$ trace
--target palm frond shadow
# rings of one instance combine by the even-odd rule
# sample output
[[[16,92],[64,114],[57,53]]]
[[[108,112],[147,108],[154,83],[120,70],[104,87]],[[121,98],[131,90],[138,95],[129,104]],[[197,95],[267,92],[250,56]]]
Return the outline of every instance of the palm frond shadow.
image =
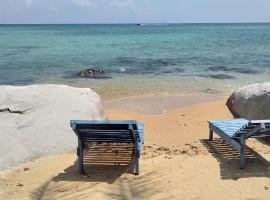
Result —
[[[264,158],[252,149],[248,147],[246,149],[246,167],[243,171],[239,169],[239,153],[235,150],[228,144],[221,139],[217,139],[210,141],[206,139],[199,140],[204,146],[212,155],[219,163],[220,169],[220,175],[222,179],[231,179],[236,180],[241,178],[256,177],[270,177],[270,163]]]
[[[91,174],[84,174],[82,175],[78,173],[77,166],[77,161],[73,165],[64,170],[64,173],[60,173],[56,176],[42,185],[31,193],[31,200],[56,199],[90,199],[96,193],[92,192],[88,192],[93,190],[93,186],[99,183],[107,183],[111,185],[113,183],[127,170],[125,166],[94,166],[90,166]]]
[[[32,200],[47,200],[57,199],[61,200],[70,199],[91,199],[91,198],[94,194],[88,191],[93,187],[91,185],[85,186],[87,185],[82,186],[78,186],[78,183],[71,183],[59,184],[53,181],[54,180],[49,180],[40,186],[39,188],[32,192],[30,196]]]
[[[130,164],[126,165],[100,165],[86,164],[84,165],[85,169],[85,174],[79,174],[78,169],[78,160],[75,161],[73,165],[66,168],[63,173],[60,173],[52,179],[56,182],[61,181],[70,181],[91,182],[105,182],[111,184],[115,182],[123,173],[127,173],[131,174],[133,173],[132,169],[133,165]]]
[[[108,166],[100,165],[85,165],[85,169],[89,174],[78,174],[78,161],[76,160],[73,165],[66,168],[63,173],[60,173],[56,176],[42,185],[31,193],[31,199],[35,200],[48,199],[88,199],[94,195],[94,192],[88,192],[92,190],[93,185],[97,184],[100,182],[111,184],[115,182],[123,173],[129,173],[132,166],[128,165],[112,166],[113,165]],[[87,184],[80,184],[85,183]]]
[[[39,187],[38,189],[31,193],[31,199],[36,200],[41,200],[45,198],[48,187],[50,183],[50,181],[48,181],[46,182]]]
[[[170,194],[165,191],[164,192],[163,182],[161,176],[160,176],[154,172],[150,172],[138,177],[136,177],[132,179],[123,179],[119,181],[115,188],[108,189],[100,191],[98,192],[101,192],[109,199],[125,200],[142,199],[148,199],[152,198],[161,200],[162,199],[170,199]],[[154,196],[158,194],[158,198]]]
[[[70,167],[66,170],[66,174],[58,174],[57,176],[46,182],[30,194],[32,200],[57,199],[63,200],[66,199],[95,199],[101,196],[107,199],[117,199],[121,200],[138,199],[148,199],[154,195],[159,194],[159,198],[154,199],[168,199],[169,194],[164,191],[162,186],[163,182],[161,177],[155,172],[151,172],[143,174],[139,176],[126,175],[123,177],[119,177],[119,171],[112,174],[112,170],[115,171],[115,167],[107,172],[106,174],[98,174],[98,171],[93,172],[93,176],[79,175],[75,166]],[[109,173],[111,177],[106,177]],[[101,183],[102,187],[98,187]]]

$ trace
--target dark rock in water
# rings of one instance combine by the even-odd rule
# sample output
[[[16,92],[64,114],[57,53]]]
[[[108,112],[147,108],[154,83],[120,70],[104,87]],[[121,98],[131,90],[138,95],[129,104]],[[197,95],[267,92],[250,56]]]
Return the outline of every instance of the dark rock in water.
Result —
[[[213,66],[208,68],[208,70],[213,71],[230,71],[230,69],[228,67],[224,66],[220,65],[222,66]]]
[[[105,71],[103,69],[99,68],[89,68],[91,69],[87,69],[80,71],[80,77],[85,78],[94,78],[100,75],[104,75],[105,73]]]
[[[116,57],[115,59],[117,62],[117,64],[131,64],[136,62],[137,60],[137,58],[133,57],[125,57],[119,56],[121,57]]]
[[[216,90],[212,90],[214,89],[206,88],[208,89],[202,90],[202,92],[210,94],[216,94],[220,93]]]
[[[220,65],[222,66],[213,66],[208,68],[209,71],[218,71],[231,72],[235,72],[245,74],[259,74],[260,72],[260,71],[253,69],[252,69],[245,67],[228,67],[224,66]]]
[[[170,68],[166,69],[166,68],[162,70],[158,70],[155,72],[153,73],[157,75],[168,74],[177,74],[185,72],[184,71],[184,69],[180,68]]]
[[[24,49],[37,49],[41,47],[37,46],[34,46],[28,45],[30,46],[22,46],[14,47],[14,49],[19,49],[17,48]]]
[[[215,79],[237,79],[235,77],[230,75],[224,74],[215,74],[211,75],[207,75],[207,77]]]
[[[260,72],[260,71],[253,69],[246,68],[242,68],[234,67],[236,68],[232,68],[232,70],[230,71],[232,71],[244,74],[259,74]]]

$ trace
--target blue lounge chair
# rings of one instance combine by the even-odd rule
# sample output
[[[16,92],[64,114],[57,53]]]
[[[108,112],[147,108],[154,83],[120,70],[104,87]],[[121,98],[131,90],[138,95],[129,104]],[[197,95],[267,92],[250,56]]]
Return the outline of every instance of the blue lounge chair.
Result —
[[[228,143],[236,150],[240,152],[240,169],[244,169],[245,167],[245,153],[246,139],[251,138],[258,138],[269,137],[270,135],[270,120],[251,120],[251,121],[244,119],[233,119],[231,120],[212,120],[208,121],[209,125],[209,141],[213,140],[213,131],[217,134],[224,140]]]
[[[91,149],[97,153],[96,159],[103,154],[108,154],[108,152],[112,153],[112,150],[108,151],[108,150],[112,144],[119,145],[118,148],[123,154],[123,150],[121,148],[121,144],[131,145],[132,151],[131,157],[134,162],[135,174],[138,175],[139,173],[139,159],[144,141],[144,124],[136,121],[128,120],[121,121],[109,120],[71,120],[70,124],[72,128],[76,134],[78,138],[78,146],[77,150],[79,173],[82,174],[84,173],[84,157],[87,153],[87,149],[91,154]],[[107,145],[104,152],[104,146],[100,150],[96,147],[99,145],[103,145],[105,144],[109,144]],[[87,148],[93,146],[94,144],[95,148]],[[119,153],[117,149],[116,154]]]

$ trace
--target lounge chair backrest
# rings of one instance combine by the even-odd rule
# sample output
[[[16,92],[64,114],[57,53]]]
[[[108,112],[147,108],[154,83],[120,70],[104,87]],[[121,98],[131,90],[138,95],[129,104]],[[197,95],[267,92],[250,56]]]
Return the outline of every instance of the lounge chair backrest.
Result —
[[[141,141],[143,137],[143,124],[135,122],[135,121],[106,121],[108,120],[101,121],[97,121],[81,120],[79,121],[71,121],[71,125],[82,142],[108,142],[131,143],[139,143],[143,142]]]
[[[144,145],[144,124],[133,120],[126,120],[122,121],[110,120],[71,120],[70,124],[73,130],[76,134],[78,138],[78,144],[77,153],[79,160],[78,164],[80,174],[84,173],[84,150],[94,151],[90,148],[94,145],[101,146],[107,143],[119,143],[119,148],[126,148],[124,143],[132,147],[133,149],[131,153],[132,159],[134,160],[134,164],[135,174],[139,174],[139,160],[143,143]],[[104,149],[98,153],[105,154]],[[94,147],[95,151],[98,152],[98,147]],[[112,145],[108,145],[109,149],[114,147]]]
[[[270,127],[270,120],[252,120],[250,121],[249,121],[232,136],[235,138],[241,137],[239,136],[242,134],[243,134],[247,137],[258,134],[263,130],[263,131],[267,131]]]

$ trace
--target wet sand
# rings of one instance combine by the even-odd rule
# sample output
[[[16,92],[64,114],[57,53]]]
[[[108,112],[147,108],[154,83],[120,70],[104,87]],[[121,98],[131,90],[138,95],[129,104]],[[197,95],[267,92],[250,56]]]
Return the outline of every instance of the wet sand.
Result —
[[[142,96],[144,97],[138,97],[124,98],[105,101],[103,105],[107,111],[107,109],[111,110],[114,109],[131,111],[131,112],[144,114],[151,115],[162,115],[168,110],[184,107],[197,104],[216,100],[220,100],[225,99],[225,97],[221,95],[209,95],[196,94],[192,95],[172,96],[162,96],[164,97],[156,96],[148,97]]]

